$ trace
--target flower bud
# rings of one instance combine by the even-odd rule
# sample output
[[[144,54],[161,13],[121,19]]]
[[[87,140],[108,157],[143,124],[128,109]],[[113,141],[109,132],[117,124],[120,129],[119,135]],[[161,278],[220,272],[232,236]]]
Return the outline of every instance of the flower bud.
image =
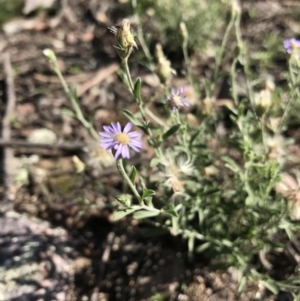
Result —
[[[256,114],[260,117],[265,113],[272,104],[272,98],[271,91],[268,89],[264,89],[259,92],[254,94],[254,102]]]
[[[184,22],[181,22],[180,25],[180,31],[182,36],[184,40],[187,40],[188,38],[188,33],[186,25]]]
[[[171,62],[165,57],[163,52],[162,47],[160,44],[156,44],[155,53],[156,57],[158,61],[158,66],[157,64],[156,72],[159,78],[162,83],[166,83],[171,77],[173,70],[171,67]]]
[[[115,47],[118,54],[122,60],[128,58],[130,55],[133,49],[133,47],[137,48],[137,43],[136,45],[135,39],[130,27],[130,21],[127,19],[123,19],[121,23],[122,24],[115,27],[117,28],[111,28],[111,32],[115,34],[116,38],[116,43]]]

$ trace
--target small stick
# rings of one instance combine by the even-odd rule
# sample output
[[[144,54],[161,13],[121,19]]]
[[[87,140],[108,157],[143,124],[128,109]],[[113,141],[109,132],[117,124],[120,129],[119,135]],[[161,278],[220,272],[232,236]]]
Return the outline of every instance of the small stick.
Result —
[[[13,76],[13,70],[11,64],[10,56],[8,52],[3,54],[4,69],[6,82],[6,99],[7,101],[6,106],[6,110],[2,122],[2,136],[3,140],[10,140],[11,136],[11,130],[10,123],[14,115],[15,109],[16,100],[14,83]],[[12,149],[3,149],[3,162],[4,196],[4,205],[1,204],[1,212],[5,212],[13,208],[13,203],[14,193],[12,187],[12,183],[13,181],[11,168],[14,156]]]
[[[49,144],[47,143],[35,143],[20,139],[8,139],[10,140],[4,139],[0,139],[0,147],[7,148],[21,147],[32,148],[57,149],[67,151],[74,151],[83,150],[85,146],[87,145],[79,142],[65,142]]]

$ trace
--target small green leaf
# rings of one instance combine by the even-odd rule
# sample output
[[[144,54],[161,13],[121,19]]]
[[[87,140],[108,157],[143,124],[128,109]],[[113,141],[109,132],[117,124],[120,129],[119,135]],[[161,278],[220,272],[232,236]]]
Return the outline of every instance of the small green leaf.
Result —
[[[224,239],[221,241],[224,246],[231,248],[233,245],[233,243],[228,240]]]
[[[201,253],[203,252],[211,246],[211,243],[209,242],[207,242],[203,244],[196,249],[196,252]]]
[[[137,126],[141,126],[141,125],[134,115],[129,111],[125,109],[124,108],[123,113],[129,120],[130,121],[135,125]]]
[[[114,221],[118,221],[119,220],[127,215],[128,215],[136,211],[138,209],[134,208],[127,208],[125,209],[121,209],[116,212],[115,211],[114,217]]]
[[[182,126],[179,124],[177,124],[175,125],[169,129],[166,133],[163,134],[163,141],[164,141],[169,137],[178,131],[178,129]]]
[[[278,293],[278,289],[273,283],[266,281],[262,280],[261,283],[269,290],[275,295]]]
[[[130,177],[131,182],[134,183],[136,177],[137,171],[135,167],[133,165],[131,171],[129,178]]]
[[[155,191],[153,190],[148,189],[144,189],[143,191],[142,198],[143,199],[147,197],[155,195]]]
[[[73,111],[67,108],[64,108],[60,109],[60,112],[65,115],[72,116],[70,117],[75,117],[75,115]]]
[[[240,168],[238,164],[231,158],[227,156],[222,156],[221,159],[226,163],[228,163],[225,166],[235,172],[238,173],[240,172]]]
[[[133,214],[133,218],[137,219],[141,219],[153,217],[158,216],[160,213],[160,211],[156,210],[158,211],[139,210],[141,211],[138,211]]]
[[[145,126],[139,125],[135,125],[140,129],[147,135],[149,134],[148,130]]]
[[[134,95],[138,102],[139,102],[140,102],[140,98],[141,98],[140,94],[141,90],[141,79],[138,77],[135,83],[134,88]],[[139,104],[141,103],[137,103]]]
[[[189,254],[192,254],[194,252],[195,242],[195,237],[193,236],[189,236],[188,241],[188,250]]]
[[[70,88],[71,94],[76,100],[77,98],[77,87],[75,86],[71,86]]]
[[[150,167],[154,167],[161,163],[161,160],[157,158],[153,158],[150,162]]]
[[[122,196],[116,198],[116,201],[123,205],[123,206],[127,207],[127,209],[131,206],[132,200],[132,195],[126,194],[125,194],[121,195]]]
[[[177,218],[178,216],[177,212],[176,211],[172,209],[167,209],[169,210],[164,210],[163,212]]]
[[[238,287],[238,292],[239,294],[242,293],[246,285],[246,278],[244,275],[239,282]]]

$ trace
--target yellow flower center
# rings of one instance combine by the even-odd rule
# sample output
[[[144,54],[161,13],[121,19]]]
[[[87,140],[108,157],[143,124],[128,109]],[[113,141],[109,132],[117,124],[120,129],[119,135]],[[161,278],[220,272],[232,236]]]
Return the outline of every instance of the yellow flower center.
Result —
[[[297,44],[298,43],[292,42],[291,45],[292,50],[294,51],[298,49],[299,48]]]
[[[120,134],[116,134],[114,137],[114,139],[124,145],[128,145],[130,141],[130,139],[127,134],[123,133],[118,133]]]

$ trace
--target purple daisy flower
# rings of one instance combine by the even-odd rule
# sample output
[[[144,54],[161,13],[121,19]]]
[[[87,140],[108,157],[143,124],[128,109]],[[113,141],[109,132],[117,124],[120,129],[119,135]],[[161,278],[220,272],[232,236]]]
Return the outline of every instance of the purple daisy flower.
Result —
[[[187,97],[181,94],[184,92],[184,87],[182,87],[177,90],[174,88],[171,89],[171,93],[172,95],[167,97],[168,102],[169,100],[169,105],[170,105],[174,113],[181,107],[185,106],[187,107],[191,105],[184,99]]]
[[[132,127],[132,123],[128,122],[124,127],[123,132],[119,122],[115,123],[114,122],[109,126],[103,126],[105,132],[99,132],[100,138],[101,136],[100,144],[104,149],[109,150],[113,149],[115,159],[121,156],[123,158],[130,158],[130,154],[129,147],[133,149],[134,151],[139,152],[143,145],[139,138],[143,135],[136,131],[129,132]]]
[[[298,57],[300,57],[300,40],[298,40],[294,38],[286,40],[283,43],[283,45],[286,51],[290,54],[294,54]]]

